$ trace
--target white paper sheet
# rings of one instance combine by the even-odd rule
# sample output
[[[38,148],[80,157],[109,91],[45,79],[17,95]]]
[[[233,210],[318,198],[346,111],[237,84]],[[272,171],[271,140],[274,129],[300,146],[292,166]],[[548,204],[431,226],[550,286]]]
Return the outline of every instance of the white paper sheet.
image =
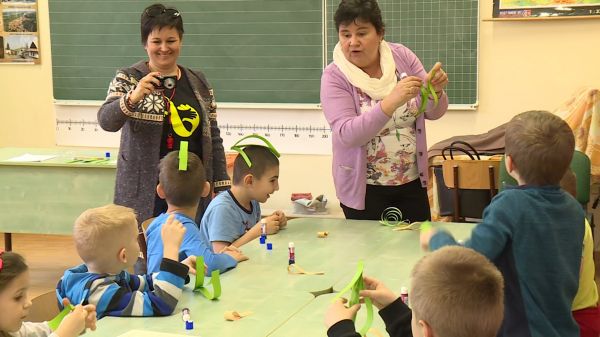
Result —
[[[5,160],[8,162],[41,162],[46,160],[51,159],[56,157],[56,155],[38,155],[26,153],[22,155]]]

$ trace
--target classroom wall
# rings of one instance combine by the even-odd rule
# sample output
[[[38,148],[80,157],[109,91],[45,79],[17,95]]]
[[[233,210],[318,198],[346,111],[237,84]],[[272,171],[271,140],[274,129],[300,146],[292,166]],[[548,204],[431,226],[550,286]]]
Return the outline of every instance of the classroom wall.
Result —
[[[41,65],[14,65],[0,64],[0,119],[0,146],[13,146],[50,147],[55,145],[55,132],[52,90],[51,62],[48,1],[38,1],[39,14],[38,19],[38,26],[40,33],[40,41],[39,46],[41,57]]]
[[[600,46],[597,35],[600,30],[600,18],[588,20],[532,21],[516,22],[480,22],[479,108],[475,111],[449,111],[441,120],[428,122],[427,131],[429,145],[454,135],[480,133],[507,121],[515,114],[530,109],[545,109],[552,110],[579,88],[586,86],[600,87]],[[2,119],[0,126],[0,146],[17,146],[46,147],[55,145],[54,112],[52,102],[51,58],[47,1],[39,1],[39,23],[41,43],[42,64],[34,66],[14,65],[0,65],[0,112]],[[281,159],[280,192],[275,194],[268,203],[267,208],[288,208],[290,193],[309,191],[314,194],[323,193],[329,196],[333,207],[338,208],[330,172],[331,158],[327,156],[287,155]],[[492,1],[479,1],[482,19],[491,17]],[[307,176],[311,178],[298,179]]]

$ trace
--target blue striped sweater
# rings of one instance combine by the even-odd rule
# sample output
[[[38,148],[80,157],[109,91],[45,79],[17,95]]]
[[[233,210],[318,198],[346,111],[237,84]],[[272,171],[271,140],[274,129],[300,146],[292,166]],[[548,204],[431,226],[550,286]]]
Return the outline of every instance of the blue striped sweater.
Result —
[[[186,280],[189,268],[181,263],[168,259],[163,259],[160,268],[159,272],[147,275],[132,275],[125,271],[115,275],[90,273],[85,264],[67,270],[57,285],[57,297],[61,299],[66,297],[74,304],[96,304],[97,317],[112,316],[161,316],[170,315],[176,307]]]

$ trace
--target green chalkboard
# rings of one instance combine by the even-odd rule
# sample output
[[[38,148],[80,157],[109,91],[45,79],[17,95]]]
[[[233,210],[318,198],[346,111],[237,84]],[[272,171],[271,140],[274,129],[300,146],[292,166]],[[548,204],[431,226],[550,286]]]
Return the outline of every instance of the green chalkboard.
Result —
[[[331,52],[338,39],[332,18],[340,0],[172,0],[164,3],[181,10],[184,21],[185,34],[180,64],[203,71],[215,89],[217,101],[249,103],[318,103],[322,67],[331,61]],[[110,79],[118,68],[125,67],[147,57],[140,41],[139,17],[144,7],[157,1],[139,0],[49,0],[53,72],[54,98],[60,100],[104,100]],[[471,105],[477,102],[478,4],[477,0],[379,0],[386,25],[386,41],[404,43],[417,54],[427,70],[437,61],[442,61],[451,81],[447,89],[451,104]]]
[[[428,72],[437,60],[442,62],[450,80],[447,91],[451,105],[474,105],[477,101],[478,9],[478,0],[378,0],[381,9],[386,27],[385,39],[389,42],[402,43],[413,51],[419,58]],[[332,1],[327,4],[327,52],[328,62],[331,62],[333,48],[338,41],[338,37],[333,20],[333,16],[340,1]]]
[[[169,0],[164,5],[176,7],[182,14],[185,32],[179,64],[204,72],[214,88],[217,101],[224,102],[274,103],[318,103],[320,80],[323,65],[322,0],[214,1],[192,0]],[[147,57],[140,41],[140,15],[145,7],[158,1],[134,0],[49,0],[54,98],[58,100],[104,100],[109,83],[118,68],[125,67]]]

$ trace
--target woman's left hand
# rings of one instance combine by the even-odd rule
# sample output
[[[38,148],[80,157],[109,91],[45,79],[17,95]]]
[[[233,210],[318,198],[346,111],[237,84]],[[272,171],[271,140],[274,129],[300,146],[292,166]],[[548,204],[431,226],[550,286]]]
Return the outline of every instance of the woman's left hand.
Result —
[[[426,83],[430,81],[436,93],[440,93],[447,86],[448,82],[448,77],[446,73],[442,68],[442,63],[438,61],[427,75],[426,79]]]

